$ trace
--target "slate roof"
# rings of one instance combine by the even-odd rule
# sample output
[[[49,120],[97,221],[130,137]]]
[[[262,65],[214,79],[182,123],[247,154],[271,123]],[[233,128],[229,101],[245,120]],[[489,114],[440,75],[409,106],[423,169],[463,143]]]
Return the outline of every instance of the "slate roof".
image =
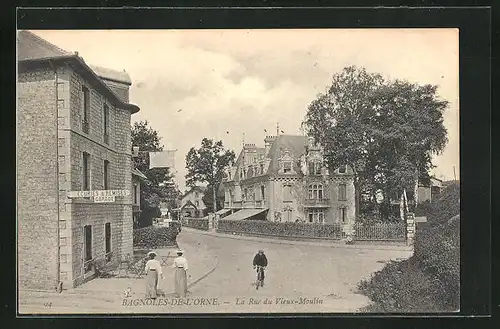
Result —
[[[122,101],[105,83],[84,60],[75,53],[71,53],[56,46],[31,32],[22,30],[18,32],[17,41],[17,54],[18,64],[20,69],[28,69],[42,65],[47,65],[52,63],[69,64],[85,78],[90,82],[101,92],[106,96],[111,98],[115,102],[118,107],[129,110],[133,113],[139,112],[140,108],[136,105]]]
[[[293,169],[298,173],[300,172],[299,163],[299,158],[306,152],[306,148],[308,144],[307,137],[298,135],[279,135],[273,143],[271,147],[267,156],[271,161],[267,173],[268,175],[275,174],[280,170],[278,160],[284,154],[285,150],[288,150],[290,154],[295,160],[293,163]]]
[[[19,31],[17,40],[18,50],[18,60],[25,60],[47,58],[61,57],[75,55],[54,45],[43,39],[31,32],[27,31]]]
[[[198,191],[202,193],[206,193],[205,192],[207,189],[207,187],[203,186],[195,186],[193,187],[185,193],[182,197],[183,198],[187,195],[194,191]]]

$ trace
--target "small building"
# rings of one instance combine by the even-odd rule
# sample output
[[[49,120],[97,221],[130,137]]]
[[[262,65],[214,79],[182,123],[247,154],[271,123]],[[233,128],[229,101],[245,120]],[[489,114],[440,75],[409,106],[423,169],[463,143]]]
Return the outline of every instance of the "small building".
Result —
[[[136,168],[132,168],[132,194],[133,198],[132,209],[132,217],[134,223],[138,223],[140,218],[141,210],[141,181],[147,180],[147,178],[141,171]]]
[[[224,211],[234,213],[224,218],[229,219],[257,219],[281,222],[328,223],[347,223],[353,221],[355,216],[354,187],[352,170],[347,166],[343,166],[330,173],[326,167],[323,156],[323,150],[313,143],[313,139],[304,136],[288,135],[280,135],[265,137],[265,147],[258,147],[254,144],[245,144],[236,161],[235,165],[227,170],[223,183],[225,195]]]
[[[130,77],[124,72],[116,72],[102,77],[77,54],[68,52],[27,31],[20,31],[18,35],[17,126],[17,234],[18,280],[20,288],[51,290],[77,286],[95,276],[94,262],[101,261],[111,266],[117,265],[122,257],[133,252],[133,221],[132,176],[131,115],[139,111],[139,107],[128,103],[128,93],[131,83]]]
[[[427,201],[432,202],[432,200],[436,198],[441,192],[443,188],[443,181],[435,177],[431,177],[430,179],[430,183],[425,185],[420,185],[419,183],[418,190],[418,202],[421,203]]]
[[[199,218],[204,217],[204,213],[206,209],[206,206],[203,201],[203,198],[207,188],[203,186],[194,186],[189,190],[182,196],[181,201],[180,211],[182,217],[195,217]]]

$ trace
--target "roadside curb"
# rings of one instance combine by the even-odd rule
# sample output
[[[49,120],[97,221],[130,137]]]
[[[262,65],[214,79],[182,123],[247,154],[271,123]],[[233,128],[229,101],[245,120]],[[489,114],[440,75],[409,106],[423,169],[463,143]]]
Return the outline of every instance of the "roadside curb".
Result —
[[[206,235],[223,238],[241,240],[242,240],[271,243],[277,244],[294,245],[303,245],[319,247],[328,247],[350,249],[384,250],[413,251],[413,247],[409,246],[391,245],[369,244],[356,244],[348,245],[335,242],[323,242],[305,241],[283,240],[268,238],[249,236],[225,234],[227,233],[209,232],[186,227],[182,229],[188,232]]]

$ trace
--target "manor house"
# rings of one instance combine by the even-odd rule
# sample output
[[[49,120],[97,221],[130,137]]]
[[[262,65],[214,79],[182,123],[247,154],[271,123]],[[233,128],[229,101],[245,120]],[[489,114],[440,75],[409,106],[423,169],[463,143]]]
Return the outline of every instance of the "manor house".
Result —
[[[353,174],[351,170],[347,165],[330,172],[325,166],[322,148],[313,144],[313,139],[304,136],[288,135],[279,135],[265,137],[265,148],[258,147],[254,144],[245,144],[236,161],[235,165],[227,169],[223,184],[225,199],[225,204],[223,212],[232,213],[223,219],[257,219],[284,222],[328,223],[345,223],[354,220],[355,212]]]

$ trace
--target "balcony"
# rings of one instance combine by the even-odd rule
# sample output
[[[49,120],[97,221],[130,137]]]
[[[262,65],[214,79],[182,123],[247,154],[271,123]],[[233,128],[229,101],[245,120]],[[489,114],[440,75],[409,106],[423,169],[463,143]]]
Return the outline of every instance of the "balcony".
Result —
[[[306,207],[313,208],[326,208],[330,207],[330,204],[329,199],[306,199],[304,203],[305,208]]]
[[[230,209],[263,209],[267,207],[267,204],[265,200],[261,200],[255,201],[251,200],[248,200],[244,201],[234,201],[230,202],[226,201],[224,204],[224,207]]]

